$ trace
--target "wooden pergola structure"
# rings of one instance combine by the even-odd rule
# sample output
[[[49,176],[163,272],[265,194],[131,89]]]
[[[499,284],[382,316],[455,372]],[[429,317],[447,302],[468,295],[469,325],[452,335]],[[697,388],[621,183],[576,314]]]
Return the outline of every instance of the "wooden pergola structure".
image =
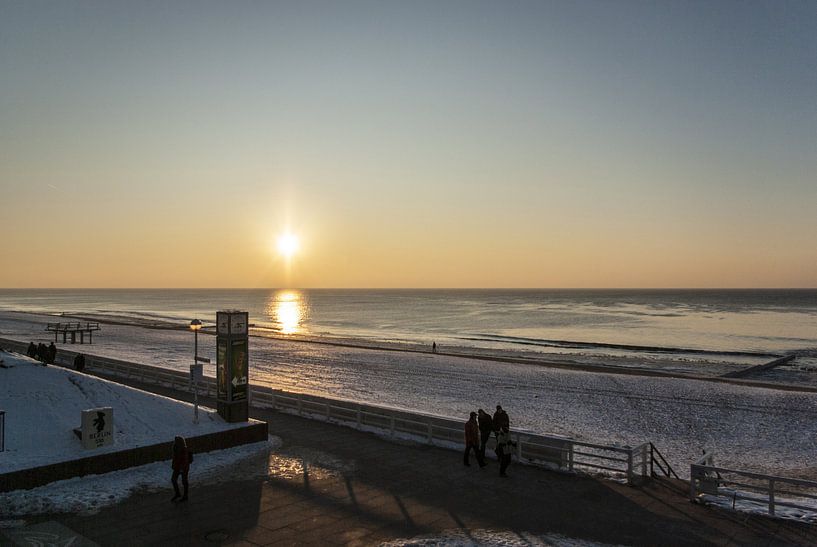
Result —
[[[62,334],[63,339],[62,342],[66,344],[68,335],[70,334],[70,344],[76,343],[77,334],[79,334],[80,342],[83,345],[86,332],[89,339],[89,343],[92,344],[92,333],[101,329],[99,322],[95,323],[87,322],[83,323],[79,322],[69,322],[67,323],[48,323],[46,330],[53,332],[55,336],[54,341],[57,342],[59,334]]]

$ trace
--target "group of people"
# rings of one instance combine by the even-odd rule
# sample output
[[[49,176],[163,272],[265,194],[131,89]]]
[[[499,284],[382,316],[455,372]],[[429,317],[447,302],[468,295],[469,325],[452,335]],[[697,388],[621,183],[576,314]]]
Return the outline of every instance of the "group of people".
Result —
[[[31,358],[36,359],[44,364],[52,364],[55,362],[57,351],[56,345],[52,342],[47,346],[42,342],[36,345],[31,341],[27,349],[27,355]]]
[[[496,411],[492,416],[480,408],[477,412],[471,412],[469,420],[465,425],[465,450],[463,460],[464,466],[470,466],[470,454],[473,449],[480,468],[487,465],[485,458],[485,450],[489,439],[494,435],[496,440],[495,452],[500,465],[499,473],[501,477],[507,477],[506,471],[511,461],[512,449],[516,444],[511,439],[509,431],[509,417],[507,413],[501,406],[497,404]]]

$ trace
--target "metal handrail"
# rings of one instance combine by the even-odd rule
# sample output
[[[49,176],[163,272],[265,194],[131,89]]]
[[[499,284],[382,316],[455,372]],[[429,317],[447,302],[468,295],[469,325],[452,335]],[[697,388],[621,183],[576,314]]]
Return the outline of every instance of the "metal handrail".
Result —
[[[653,464],[656,464],[666,477],[675,476],[673,477],[680,480],[680,478],[660,452],[651,441],[649,444],[650,448],[650,463],[651,469],[650,473],[653,477],[658,476],[654,473]],[[663,468],[665,464],[666,469]]]
[[[790,499],[778,500],[777,495],[782,494],[791,496],[796,498],[817,499],[817,481],[804,480],[720,467],[713,465],[713,454],[707,454],[691,465],[690,480],[690,499],[695,502],[701,494],[705,494],[728,497],[734,500],[741,499],[767,503],[769,515],[775,516],[777,506],[791,507],[817,513],[817,508],[813,505],[805,505]],[[763,497],[756,497],[747,496],[738,491],[732,492],[722,492],[721,488],[728,486],[744,488],[751,493],[759,494]],[[778,483],[802,487],[813,492],[794,492],[790,490],[782,490],[775,488]],[[761,484],[752,484],[728,479],[723,475],[735,475],[760,481]]]
[[[391,436],[408,435],[432,445],[450,447],[455,442],[459,444],[463,434],[462,423],[458,420],[440,416],[421,414],[361,403],[278,390],[271,387],[255,385],[250,391],[251,404],[293,411],[299,414],[336,422],[356,428],[370,428],[387,432]],[[517,459],[523,463],[560,469],[573,472],[580,468],[608,471],[624,476],[631,484],[638,478],[648,478],[645,451],[646,443],[633,447],[610,446],[557,436],[547,436],[525,431],[511,433],[517,444],[515,452]],[[165,384],[178,388],[188,385],[189,376],[186,372],[86,354],[86,370],[96,369],[146,382]],[[215,394],[217,387],[214,377],[206,377],[199,385]],[[62,351],[57,360],[69,366],[74,352]],[[601,462],[621,464],[618,468]],[[603,452],[594,453],[587,450]]]

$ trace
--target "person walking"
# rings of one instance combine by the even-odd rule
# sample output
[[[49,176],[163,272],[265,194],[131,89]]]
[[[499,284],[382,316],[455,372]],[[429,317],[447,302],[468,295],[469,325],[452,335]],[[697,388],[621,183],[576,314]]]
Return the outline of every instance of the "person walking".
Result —
[[[174,438],[173,451],[172,468],[173,472],[171,480],[175,494],[171,501],[179,500],[181,502],[187,501],[188,497],[189,484],[188,479],[189,467],[193,460],[193,455],[188,449],[185,439],[179,435]],[[178,479],[181,474],[183,489],[183,495],[179,492]]]
[[[85,358],[83,354],[79,353],[75,356],[75,357],[73,362],[75,370],[81,372],[84,370],[85,364]]]
[[[484,467],[485,463],[479,451],[479,427],[477,421],[477,412],[471,412],[469,420],[465,423],[465,450],[463,458],[463,462],[465,466],[470,466],[469,459],[471,450],[473,449],[480,467]]]
[[[497,433],[497,445],[495,450],[500,464],[500,477],[507,477],[506,471],[511,461],[512,449],[516,443],[512,442],[510,436],[509,429],[503,426]]]
[[[27,349],[27,353],[28,357],[33,358],[35,358],[37,354],[37,347],[32,340],[29,345]]]
[[[51,342],[47,349],[47,363],[53,365],[55,362],[57,351],[57,349],[54,343],[55,342]]]
[[[494,430],[498,433],[503,427],[509,430],[509,416],[500,405],[496,405],[496,411],[492,418]]]
[[[480,449],[479,447],[480,454],[485,462],[485,451],[488,440],[489,440],[494,429],[493,425],[493,421],[490,415],[480,408],[478,411],[478,422],[480,434]]]

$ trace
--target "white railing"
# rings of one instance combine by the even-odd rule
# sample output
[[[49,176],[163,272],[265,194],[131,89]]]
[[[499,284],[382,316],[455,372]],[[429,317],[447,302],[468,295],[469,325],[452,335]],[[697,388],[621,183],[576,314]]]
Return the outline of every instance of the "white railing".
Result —
[[[767,508],[768,515],[775,516],[777,507],[795,509],[817,515],[817,482],[724,468],[715,466],[712,454],[706,454],[691,466],[690,477],[690,499],[695,502],[702,496],[710,496],[721,497],[732,502],[732,507],[735,508],[738,501],[747,501],[754,505]]]
[[[408,438],[431,445],[461,450],[464,434],[464,422],[450,418],[406,411],[373,405],[279,390],[268,386],[252,385],[249,393],[252,406],[268,408],[340,424],[362,430],[374,431],[395,438]],[[530,432],[512,432],[512,438],[516,443],[515,455],[521,463],[572,472],[600,473],[626,479],[631,484],[649,477],[649,441],[636,447],[622,447],[584,442],[565,437],[541,435]],[[184,390],[190,389],[188,373],[159,367],[86,354],[85,371],[93,371]],[[205,377],[199,384],[199,394],[216,397],[215,378]],[[56,364],[70,367],[76,352],[60,348]],[[14,341],[2,341],[24,353],[27,345]],[[487,447],[493,449],[495,442],[492,437]]]

